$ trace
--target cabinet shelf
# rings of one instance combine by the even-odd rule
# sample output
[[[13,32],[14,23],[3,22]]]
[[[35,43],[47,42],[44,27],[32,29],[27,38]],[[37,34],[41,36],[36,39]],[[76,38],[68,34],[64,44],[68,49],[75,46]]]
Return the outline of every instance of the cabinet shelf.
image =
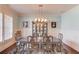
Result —
[[[33,35],[38,36],[43,36],[47,35],[47,30],[48,32],[47,27],[47,22],[32,22],[32,35],[35,36]]]

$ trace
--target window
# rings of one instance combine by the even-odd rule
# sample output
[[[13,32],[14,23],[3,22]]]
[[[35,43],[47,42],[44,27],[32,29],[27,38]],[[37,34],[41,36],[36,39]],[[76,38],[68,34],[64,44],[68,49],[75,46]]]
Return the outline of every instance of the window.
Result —
[[[13,30],[13,17],[6,15],[5,15],[1,13],[0,14],[0,42],[5,41],[3,40],[7,40],[11,38],[12,38]],[[4,17],[4,18],[3,19],[3,17]]]
[[[11,16],[5,15],[4,16],[4,40],[8,40],[8,39],[12,38],[12,33],[13,35],[12,31],[13,33],[13,20]]]
[[[2,19],[2,13],[0,13],[0,43],[2,40],[2,22],[3,24]]]

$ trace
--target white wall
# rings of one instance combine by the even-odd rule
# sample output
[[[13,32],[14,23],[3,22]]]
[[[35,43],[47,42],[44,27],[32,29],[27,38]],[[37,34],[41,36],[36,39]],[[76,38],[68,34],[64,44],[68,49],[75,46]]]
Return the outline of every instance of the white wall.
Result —
[[[21,16],[19,17],[20,21],[19,20],[20,28],[23,32],[22,32],[24,37],[26,37],[30,35],[32,35],[32,21],[37,17],[39,16],[33,15],[29,15],[31,16],[24,15],[26,16]],[[48,35],[58,36],[57,35],[61,26],[59,25],[61,25],[61,21],[60,16],[47,15],[45,16],[47,16],[48,26]],[[23,28],[22,25],[23,20],[24,21],[28,21],[28,28]],[[57,27],[55,28],[51,28],[51,23],[52,21],[56,21],[57,23]]]
[[[62,17],[62,25],[61,23],[62,27],[61,25],[61,31],[64,35],[64,39],[63,40],[66,44],[70,46],[76,50],[79,51],[79,6],[77,6],[75,7],[63,14],[62,13],[61,19]]]

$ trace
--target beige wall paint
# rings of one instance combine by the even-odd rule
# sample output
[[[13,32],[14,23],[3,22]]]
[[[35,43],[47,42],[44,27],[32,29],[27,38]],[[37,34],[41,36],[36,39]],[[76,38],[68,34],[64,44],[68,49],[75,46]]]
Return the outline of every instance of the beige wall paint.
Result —
[[[18,13],[17,13],[10,8],[7,4],[3,5],[1,3],[0,8],[0,12],[4,14],[6,14],[13,17],[13,36],[14,36],[15,31],[18,29],[18,24],[17,26],[18,22],[17,24],[18,20]],[[4,50],[5,49],[15,43],[15,41],[14,37],[11,38],[11,39],[6,42],[6,41],[2,43],[0,43],[0,51]]]

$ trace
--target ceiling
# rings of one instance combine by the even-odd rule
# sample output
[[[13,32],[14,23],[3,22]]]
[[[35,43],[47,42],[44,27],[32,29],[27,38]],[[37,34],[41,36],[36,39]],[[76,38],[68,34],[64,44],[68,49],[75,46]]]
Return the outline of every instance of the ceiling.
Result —
[[[71,4],[42,4],[42,7],[40,9],[39,4],[10,4],[9,6],[14,10],[20,13],[25,14],[39,14],[40,10],[43,14],[51,14],[58,15],[67,11],[77,5]]]

